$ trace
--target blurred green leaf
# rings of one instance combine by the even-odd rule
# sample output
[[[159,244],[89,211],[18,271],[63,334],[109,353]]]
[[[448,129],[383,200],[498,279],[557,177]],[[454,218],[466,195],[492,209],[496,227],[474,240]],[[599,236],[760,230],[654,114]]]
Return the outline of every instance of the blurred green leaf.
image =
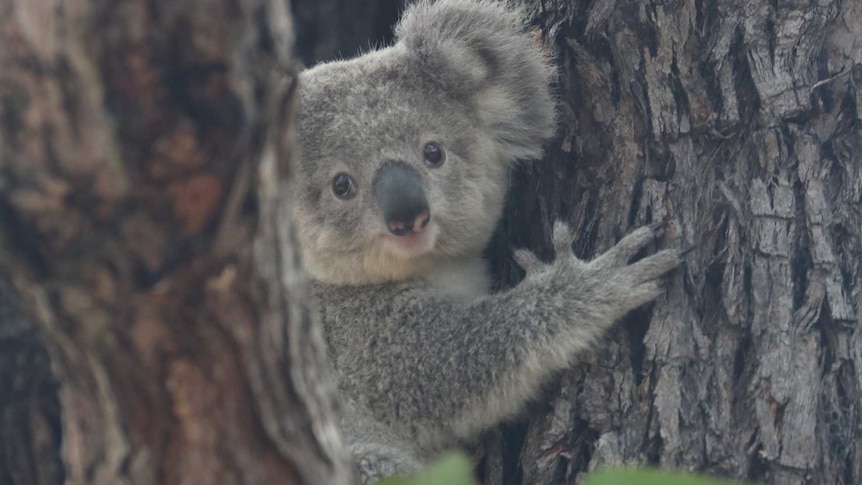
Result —
[[[588,476],[583,485],[743,485],[739,482],[722,480],[689,474],[642,468],[606,468]],[[413,477],[393,477],[377,483],[376,485],[476,485],[473,475],[473,466],[469,459],[462,454],[453,453],[446,456],[417,476]]]
[[[378,485],[476,485],[473,476],[473,468],[469,459],[463,455],[459,454],[451,454],[443,457],[436,463],[415,477],[399,477],[387,479],[376,484]]]
[[[740,483],[687,474],[647,469],[623,468],[601,470],[589,476],[584,485],[726,485],[737,484]]]

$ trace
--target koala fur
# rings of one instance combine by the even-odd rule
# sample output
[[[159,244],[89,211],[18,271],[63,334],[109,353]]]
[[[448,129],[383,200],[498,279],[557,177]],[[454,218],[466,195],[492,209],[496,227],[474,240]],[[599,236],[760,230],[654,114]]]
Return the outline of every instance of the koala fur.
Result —
[[[475,438],[477,434],[516,414],[550,374],[567,366],[623,314],[657,297],[662,291],[659,278],[679,264],[679,252],[668,249],[629,265],[628,259],[659,236],[660,226],[640,228],[591,263],[579,260],[571,254],[571,234],[562,223],[554,228],[556,260],[547,265],[523,249],[515,255],[527,277],[512,290],[492,294],[482,254],[500,217],[506,195],[510,168],[515,161],[541,158],[543,145],[555,132],[555,105],[549,87],[553,71],[549,62],[526,29],[522,13],[490,0],[419,0],[407,9],[396,29],[397,43],[354,59],[321,64],[300,74],[297,122],[300,151],[289,194],[303,254],[344,406],[343,429],[364,482],[420,470],[441,450]]]

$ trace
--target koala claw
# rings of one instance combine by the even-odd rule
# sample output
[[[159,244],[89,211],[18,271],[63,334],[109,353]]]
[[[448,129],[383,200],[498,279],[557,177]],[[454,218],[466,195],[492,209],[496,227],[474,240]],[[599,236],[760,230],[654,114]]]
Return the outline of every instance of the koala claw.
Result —
[[[627,301],[626,311],[630,310],[654,300],[662,294],[664,290],[663,276],[679,265],[681,261],[680,251],[672,249],[662,251],[629,265],[619,267],[616,271],[622,272],[630,290],[625,296]]]
[[[654,222],[647,227],[656,234],[656,237],[661,237],[664,233],[664,231],[667,226],[667,220],[661,220],[663,221]]]
[[[552,237],[556,261],[565,261],[560,257],[566,253],[574,258],[572,254],[571,246],[574,239],[574,235],[568,224],[562,221],[556,221],[554,224]],[[541,261],[530,251],[524,249],[519,249],[514,252],[514,257],[516,261],[526,272],[529,275],[537,273],[552,266]]]
[[[664,234],[665,223],[661,222],[639,228],[627,235],[613,247],[592,262],[597,267],[606,268],[610,268],[624,265],[642,249],[659,238]]]
[[[695,245],[691,245],[684,248],[680,251],[680,256],[681,260],[683,258],[693,251],[696,247]]]
[[[519,249],[514,252],[514,256],[515,260],[521,268],[525,270],[528,275],[536,273],[542,270],[546,265],[535,256],[531,251],[524,249]]]
[[[682,262],[680,251],[672,249],[662,251],[629,265],[627,269],[635,276],[635,284],[655,280],[678,266]]]
[[[564,254],[571,254],[572,250],[571,246],[575,236],[568,224],[562,221],[555,221],[553,229],[553,242],[556,256],[559,257]]]

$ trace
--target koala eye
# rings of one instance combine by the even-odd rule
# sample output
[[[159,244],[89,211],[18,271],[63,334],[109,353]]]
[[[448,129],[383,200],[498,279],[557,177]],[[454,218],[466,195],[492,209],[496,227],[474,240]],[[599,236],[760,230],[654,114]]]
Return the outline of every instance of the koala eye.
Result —
[[[445,153],[442,147],[437,142],[431,141],[424,145],[423,150],[423,155],[426,162],[430,167],[435,168],[442,166],[445,161]]]
[[[332,183],[332,193],[338,198],[344,200],[348,200],[354,197],[356,193],[356,187],[352,178],[347,173],[339,173],[334,176]]]

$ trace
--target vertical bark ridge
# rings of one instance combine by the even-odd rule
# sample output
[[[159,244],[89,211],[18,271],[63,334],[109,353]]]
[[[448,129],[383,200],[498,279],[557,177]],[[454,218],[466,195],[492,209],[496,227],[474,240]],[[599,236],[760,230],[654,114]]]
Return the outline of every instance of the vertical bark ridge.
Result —
[[[292,121],[293,33],[285,2],[265,0],[176,2],[10,1],[0,7],[0,198],[5,216],[0,223],[0,266],[46,340],[61,384],[62,455],[67,483],[349,483],[352,474],[335,425],[333,387],[325,369],[322,339],[303,295],[290,224],[278,199],[293,146],[287,133]]]

